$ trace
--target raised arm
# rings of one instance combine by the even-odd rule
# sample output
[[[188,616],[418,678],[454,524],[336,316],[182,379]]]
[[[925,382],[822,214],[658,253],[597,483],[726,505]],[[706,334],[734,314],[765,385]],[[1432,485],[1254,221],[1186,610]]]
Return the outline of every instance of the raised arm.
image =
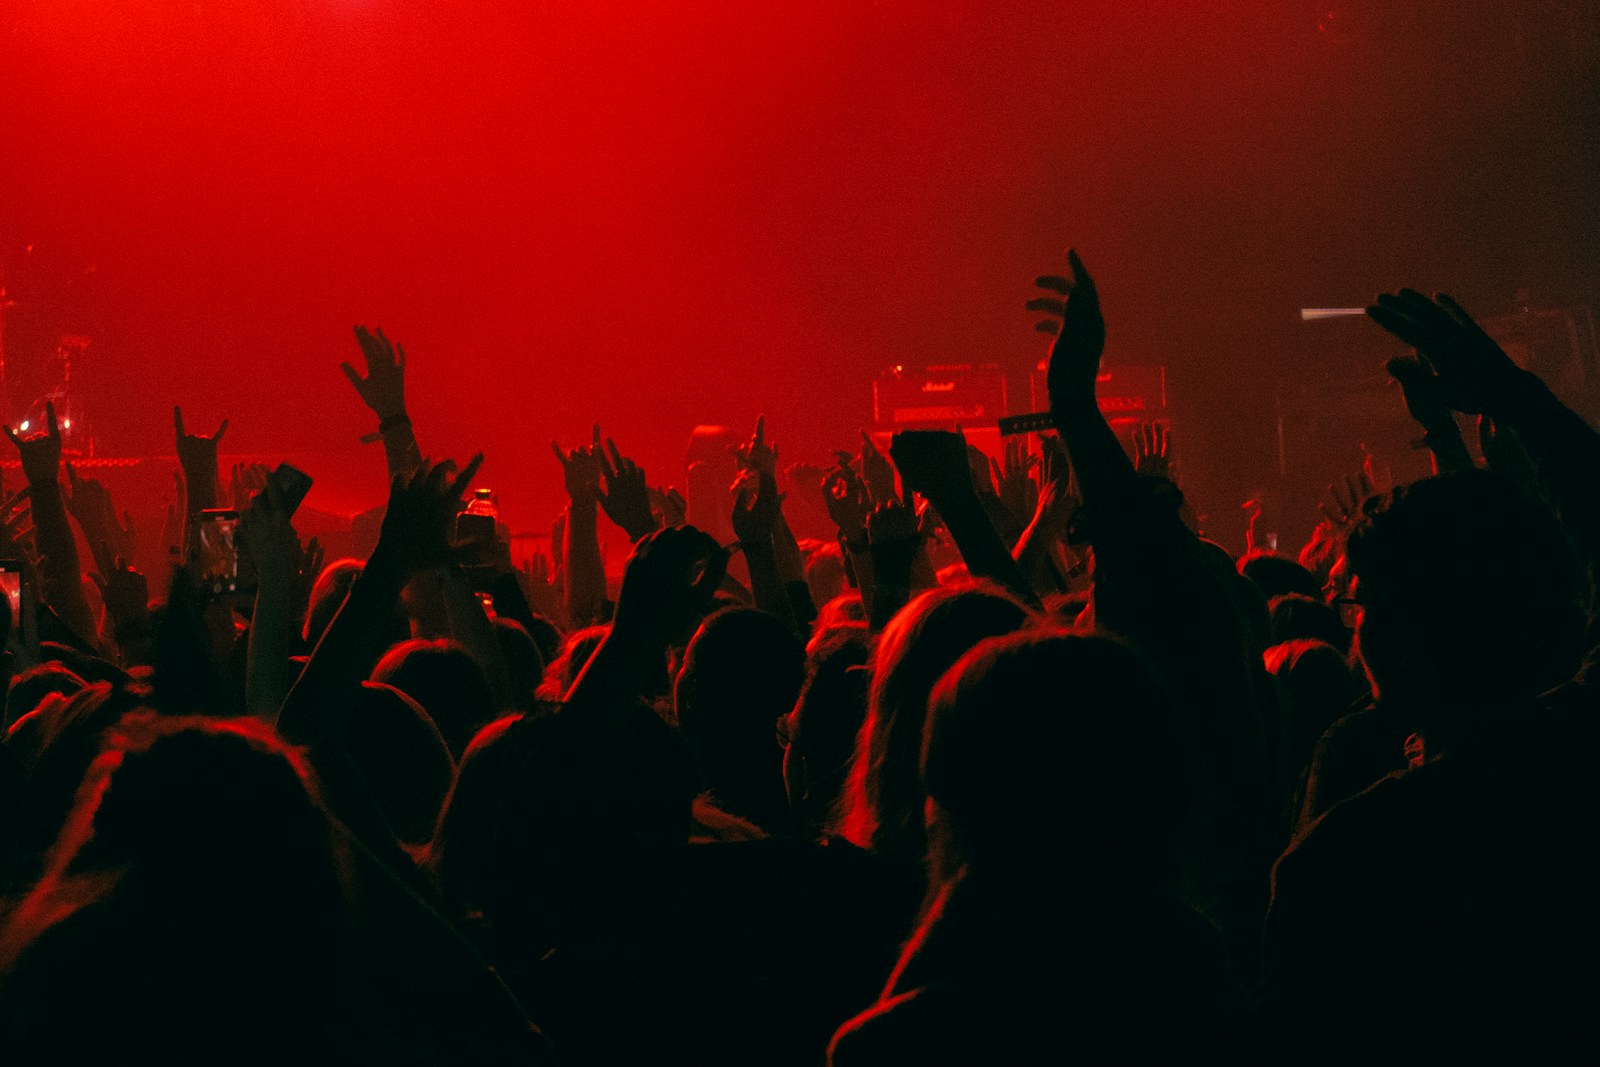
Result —
[[[652,507],[645,471],[637,463],[620,452],[612,439],[606,437],[601,448],[597,443],[595,451],[600,466],[601,488],[598,500],[601,508],[609,518],[625,532],[631,543],[635,543],[661,526]]]
[[[46,403],[46,429],[23,439],[8,426],[5,431],[19,451],[22,469],[27,480],[36,545],[40,558],[41,596],[72,632],[88,647],[92,647],[97,628],[83,590],[80,562],[60,482],[62,444],[53,404]]]
[[[935,507],[973,576],[993,580],[1030,605],[1039,606],[1038,598],[990,519],[974,485],[966,442],[962,434],[945,431],[900,431],[891,440],[891,456],[906,488],[922,495]]]
[[[576,629],[602,621],[606,582],[599,542],[598,519],[602,472],[599,457],[601,439],[598,424],[594,430],[593,447],[578,447],[566,452],[554,440],[550,446],[563,470],[564,483],[569,501],[565,517],[563,541],[563,565],[565,608],[570,625]]]
[[[1444,293],[1431,300],[1415,290],[1405,289],[1396,294],[1384,294],[1366,311],[1377,324],[1416,350],[1414,377],[1436,391],[1441,403],[1456,411],[1490,416],[1497,431],[1511,430],[1533,464],[1548,500],[1558,512],[1592,568],[1600,564],[1600,434],[1564,405],[1536,375],[1520,369],[1456,301]]]
[[[290,690],[292,679],[290,661],[298,621],[293,614],[300,545],[276,486],[269,481],[240,514],[240,534],[256,569],[257,587],[248,639],[245,697],[245,712],[274,724]]]
[[[1388,372],[1400,386],[1408,413],[1423,431],[1421,444],[1429,450],[1434,473],[1439,474],[1472,469],[1474,465],[1453,412],[1445,402],[1441,386],[1437,378],[1418,358],[1393,358],[1385,365]]]
[[[778,564],[774,544],[774,536],[779,514],[778,493],[775,479],[769,475],[746,469],[739,477],[731,516],[733,529],[747,563],[755,607],[779,619],[793,632],[802,637]]]
[[[341,363],[340,368],[363,402],[378,418],[377,432],[384,445],[388,475],[392,479],[413,474],[424,462],[406,406],[404,383],[407,357],[402,346],[390,342],[381,329],[371,331],[360,325],[354,327],[354,334],[365,361],[366,375],[361,375],[349,362]]]
[[[709,607],[725,573],[728,554],[713,538],[691,526],[659,529],[639,542],[626,565],[612,626],[566,695],[567,713],[586,713],[649,696],[663,671],[668,648],[687,640]]]
[[[483,461],[479,454],[458,474],[453,463],[425,464],[410,476],[393,480],[378,544],[284,703],[278,722],[280,732],[295,743],[335,742],[342,738],[350,709],[349,702],[337,699],[337,693],[364,680],[382,652],[390,618],[406,581],[418,571],[451,563],[456,555],[449,538],[462,493]]]
[[[215,433],[208,436],[187,433],[181,407],[174,407],[175,446],[183,481],[183,495],[188,523],[183,536],[188,537],[195,517],[200,511],[221,507],[218,468],[218,449],[229,425],[228,419],[223,419]]]

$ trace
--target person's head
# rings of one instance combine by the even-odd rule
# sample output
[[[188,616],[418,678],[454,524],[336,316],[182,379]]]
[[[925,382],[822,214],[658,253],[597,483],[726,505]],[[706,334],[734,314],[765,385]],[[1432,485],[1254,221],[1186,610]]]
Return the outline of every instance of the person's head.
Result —
[[[674,685],[673,700],[678,723],[696,759],[703,787],[722,808],[771,830],[786,823],[789,815],[783,789],[782,752],[775,742],[774,723],[793,708],[805,675],[805,652],[798,638],[774,616],[750,608],[727,608],[704,620],[688,645]]]
[[[2,887],[8,891],[31,883],[41,874],[44,856],[58,836],[76,800],[79,788],[90,765],[101,751],[103,733],[125,714],[144,703],[148,693],[99,684],[86,687],[69,696],[47,695],[39,705],[11,724],[6,737],[6,748],[28,768],[23,802],[18,807],[12,828],[14,869],[6,873],[10,880]]]
[[[1338,611],[1320,598],[1294,593],[1273,598],[1269,606],[1272,644],[1304,639],[1326,642],[1343,653],[1348,652],[1352,634],[1342,621]]]
[[[615,923],[630,920],[616,909],[636,905],[657,859],[688,842],[695,785],[693,766],[680,738],[657,714],[640,704],[504,720],[483,731],[473,743],[442,816],[430,863],[452,908],[477,907],[509,937],[549,936],[553,929],[575,926],[614,935]]]
[[[325,566],[313,584],[302,634],[307,646],[312,648],[318,643],[346,598],[352,585],[365,566],[360,560],[346,558],[333,561]]]
[[[564,639],[562,631],[554,622],[542,615],[535,613],[524,619],[529,634],[539,651],[541,662],[547,666],[555,661],[561,652]]]
[[[1299,783],[1300,775],[1310,763],[1317,742],[1332,723],[1348,712],[1364,688],[1341,650],[1319,639],[1289,639],[1268,649],[1263,660],[1267,671],[1277,679],[1284,699],[1277,736],[1276,772],[1280,789],[1293,790]]]
[[[792,710],[778,722],[778,735],[784,746],[783,778],[791,812],[802,827],[815,833],[823,827],[841,792],[861,725],[864,720],[871,674],[867,667],[872,651],[865,624],[848,624],[817,632],[807,646],[806,679]]]
[[[1310,538],[1298,555],[1297,562],[1318,582],[1318,596],[1327,592],[1331,575],[1336,565],[1343,557],[1344,540],[1332,523],[1324,520],[1315,527]]]
[[[1178,824],[1184,816],[1190,769],[1182,721],[1170,696],[1138,653],[1110,637],[1031,630],[986,640],[957,661],[932,691],[919,765],[928,800],[931,876],[937,881],[963,868],[1016,873],[1026,879],[1060,873],[1077,885],[1165,888]]]
[[[70,696],[83,689],[87,684],[84,679],[60,663],[52,661],[38,665],[12,678],[5,705],[5,720],[7,724],[13,723],[35,709],[47,695]]]
[[[344,737],[345,747],[396,837],[405,845],[421,845],[429,841],[455,771],[454,762],[439,729],[418,702],[393,686],[367,681],[352,693],[353,706]]]
[[[867,617],[865,604],[859,592],[852,589],[846,589],[830,600],[824,603],[819,611],[815,626],[817,630],[827,629],[854,622],[865,624]]]
[[[608,625],[595,625],[575,631],[567,636],[558,656],[549,663],[536,693],[538,699],[555,704],[561,701],[610,629]]]
[[[1473,470],[1420,481],[1368,502],[1348,542],[1347,555],[1354,579],[1353,596],[1359,606],[1355,644],[1379,699],[1407,708],[1430,751],[1440,751],[1524,710],[1537,694],[1573,677],[1580,660],[1589,590],[1575,551],[1551,511],[1498,475]]]
[[[373,670],[370,680],[392,686],[416,701],[436,724],[454,759],[459,757],[477,729],[492,718],[497,710],[483,670],[467,650],[453,641],[413,639],[398,643],[386,653]]]
[[[500,718],[482,727],[470,742],[456,770],[422,863],[439,891],[446,917],[456,921],[482,910],[492,872],[494,849],[503,820],[506,801],[521,766],[523,732],[513,729],[524,717],[517,715]]]
[[[519,622],[502,616],[493,619],[493,628],[510,676],[514,707],[524,711],[531,710],[536,699],[536,691],[544,673],[545,661],[536,641]]]
[[[921,594],[897,614],[881,634],[874,654],[867,716],[859,733],[836,821],[837,831],[853,843],[903,863],[919,863],[924,856],[923,813],[924,796],[917,767],[929,691],[951,664],[984,639],[1017,631],[1029,621],[1026,608],[997,588],[970,586],[937,589]]]
[[[826,604],[846,589],[847,576],[841,548],[837,541],[802,542],[801,547],[805,555],[805,578],[813,603]]]
[[[1319,599],[1322,593],[1322,586],[1317,576],[1300,564],[1272,553],[1258,550],[1247,554],[1238,561],[1238,573],[1253,583],[1268,601],[1287,594],[1297,594]]]
[[[90,1053],[140,1048],[150,1055],[210,1058],[231,1045],[248,1050],[261,1040],[283,1052],[286,1040],[255,1033],[265,1021],[288,1014],[308,1039],[335,1006],[342,966],[343,888],[329,826],[305,760],[258,720],[164,716],[142,708],[106,730],[103,748],[88,769],[40,882],[9,915],[0,941],[8,1038],[53,1049],[63,1062],[79,1062]],[[92,951],[94,967],[81,967],[84,951]]]

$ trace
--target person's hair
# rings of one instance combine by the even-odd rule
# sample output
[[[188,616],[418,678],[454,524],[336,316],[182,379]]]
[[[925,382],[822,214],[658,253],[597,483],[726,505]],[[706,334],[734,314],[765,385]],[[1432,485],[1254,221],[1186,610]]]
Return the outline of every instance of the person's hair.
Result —
[[[517,714],[497,719],[478,730],[464,753],[439,814],[437,824],[422,864],[439,891],[447,918],[458,921],[482,909],[496,840],[503,818],[507,794],[513,783],[522,750],[519,744],[523,734],[512,729],[523,717]]]
[[[87,686],[85,680],[62,664],[53,661],[41,664],[12,677],[5,704],[5,720],[7,724],[15,722],[35,709],[47,695],[54,694],[69,697]]]
[[[789,812],[782,785],[782,752],[775,738],[775,721],[792,710],[805,676],[805,652],[798,638],[774,616],[750,608],[727,608],[708,616],[690,640],[675,682],[673,696],[678,724],[696,760],[702,787],[724,810],[772,830],[788,822]]]
[[[1271,552],[1256,550],[1245,555],[1237,564],[1238,573],[1255,584],[1267,601],[1288,594],[1299,594],[1315,599],[1321,597],[1321,583],[1313,573],[1299,563],[1281,557]]]
[[[1332,723],[1350,710],[1361,689],[1344,653],[1327,642],[1313,639],[1289,639],[1268,649],[1263,660],[1267,671],[1277,679],[1283,697],[1276,736],[1275,773],[1277,787],[1284,796],[1292,793],[1310,762],[1317,742]]]
[[[1297,561],[1318,583],[1317,595],[1321,595],[1337,562],[1343,555],[1343,539],[1331,523],[1325,520],[1315,527],[1310,537],[1298,554]]]
[[[465,648],[450,640],[411,639],[397,644],[386,653],[374,668],[370,680],[393,686],[419,703],[437,726],[453,757],[459,757],[476,730],[493,717],[497,709],[482,668]]]
[[[510,676],[514,706],[521,710],[531,710],[536,699],[536,691],[544,673],[545,660],[536,642],[520,622],[500,615],[493,620],[493,628]]]
[[[300,1040],[316,1038],[317,1024],[338,1008],[345,898],[329,827],[305,759],[258,720],[164,716],[143,708],[130,713],[105,732],[105,745],[90,766],[40,881],[9,914],[0,938],[8,1051],[45,1052],[71,1063],[88,1055],[136,1048],[160,1058],[209,1058],[263,1039],[286,1053],[289,1039],[255,1033],[271,1019],[295,1018]]]
[[[1269,604],[1271,640],[1274,644],[1305,639],[1325,642],[1345,654],[1349,650],[1351,634],[1335,609],[1319,598],[1293,593],[1274,597]]]
[[[566,638],[559,654],[546,667],[543,679],[535,693],[539,700],[556,704],[561,701],[610,629],[609,625],[594,625],[570,633]]]
[[[325,566],[314,582],[309,599],[307,613],[301,634],[308,648],[318,643],[345,600],[355,580],[365,567],[362,561],[350,558],[333,560]]]
[[[969,586],[931,590],[916,597],[892,619],[879,638],[873,661],[873,675],[867,714],[857,738],[851,766],[834,820],[835,831],[851,842],[902,863],[920,864],[926,850],[923,823],[924,794],[916,768],[929,692],[937,680],[954,662],[983,639],[1013,632],[1028,623],[1027,609],[996,587]]]
[[[691,760],[676,733],[650,708],[636,704],[499,721],[479,734],[462,765],[430,852],[429,866],[453,915],[477,910],[510,942],[547,937],[562,926],[611,932],[619,919],[614,910],[636,900],[642,881],[666,853],[688,843],[695,784]]]
[[[865,624],[867,619],[866,604],[858,591],[851,589],[846,589],[822,605],[814,625],[817,630],[827,629],[852,622]]]
[[[101,752],[103,732],[149,697],[146,691],[115,688],[105,682],[86,687],[69,696],[46,696],[37,707],[10,725],[5,747],[27,767],[25,795],[12,820],[11,868],[5,872],[5,889],[11,890],[33,883],[41,874],[44,857],[76,801],[78,788],[93,760]]]
[[[871,656],[870,639],[865,624],[847,624],[816,632],[807,646],[806,680],[780,731],[787,739],[783,765],[784,780],[791,812],[803,828],[814,833],[822,829],[843,788],[857,736],[864,721],[871,675],[867,666]]]
[[[1111,637],[1031,630],[986,640],[962,657],[933,688],[920,756],[921,778],[937,812],[929,871],[935,882],[966,866],[1026,871],[1071,864],[1080,878],[1162,886],[1172,874],[1172,852],[1189,790],[1190,763],[1183,725],[1172,698],[1140,654]]]
[[[1432,748],[1444,747],[1446,735],[1465,737],[1494,719],[1522,711],[1536,695],[1573,677],[1579,663],[1590,591],[1577,554],[1552,512],[1503,478],[1487,471],[1467,471],[1419,481],[1368,502],[1348,541],[1347,553],[1362,609],[1357,646],[1380,697],[1413,705],[1420,733]]]
[[[365,681],[351,696],[353,706],[343,743],[397,839],[408,845],[423,845],[430,839],[456,769],[448,748],[436,725],[418,702],[391,685]]]
[[[811,541],[801,543],[800,547],[805,556],[805,578],[813,603],[821,605],[827,603],[846,590],[847,573],[841,547],[837,541]]]
[[[547,667],[560,655],[564,640],[562,630],[552,621],[539,613],[534,613],[524,618],[528,634],[538,648],[541,661]]]

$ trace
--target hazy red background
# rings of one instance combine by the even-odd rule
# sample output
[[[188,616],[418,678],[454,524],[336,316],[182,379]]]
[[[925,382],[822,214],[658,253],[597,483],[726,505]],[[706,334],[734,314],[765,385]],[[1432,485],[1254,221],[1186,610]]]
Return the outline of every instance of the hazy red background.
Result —
[[[1591,302],[1597,288],[1596,5],[1552,2],[1173,2],[734,0],[11,0],[0,8],[0,265],[17,300],[6,335],[14,368],[64,331],[94,338],[81,373],[102,453],[169,452],[173,401],[205,430],[227,414],[236,450],[327,452],[315,504],[354,509],[382,498],[381,454],[354,441],[373,424],[338,373],[355,321],[382,325],[412,352],[411,405],[427,451],[460,456],[481,447],[513,526],[542,524],[559,503],[549,438],[580,439],[596,417],[662,481],[679,481],[686,433],[697,421],[747,425],[763,410],[787,459],[849,443],[870,415],[870,379],[890,364],[995,359],[1021,374],[1044,346],[1020,303],[1071,242],[1098,273],[1112,327],[1110,358],[1169,365],[1187,486],[1233,540],[1239,499],[1274,470],[1273,393],[1321,375],[1373,370],[1392,349],[1364,323],[1299,324],[1299,306],[1353,304],[1400,282],[1451,289],[1472,307],[1504,311],[1520,287],[1552,303]],[[1290,458],[1309,484],[1326,465],[1358,462],[1357,429],[1318,428],[1320,458]]]

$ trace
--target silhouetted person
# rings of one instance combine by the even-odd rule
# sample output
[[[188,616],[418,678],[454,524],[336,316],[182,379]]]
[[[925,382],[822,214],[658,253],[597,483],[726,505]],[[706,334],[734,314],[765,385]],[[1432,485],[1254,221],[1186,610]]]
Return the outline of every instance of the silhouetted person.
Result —
[[[1595,735],[1593,717],[1539,710],[1538,694],[1571,677],[1579,662],[1588,590],[1576,555],[1550,511],[1495,475],[1469,471],[1415,483],[1369,505],[1349,538],[1348,558],[1361,608],[1355,641],[1380,706],[1391,705],[1415,727],[1412,765],[1325,812],[1279,860],[1266,935],[1265,1008],[1284,1039],[1302,1043],[1295,1056],[1340,1063],[1359,1058],[1549,1057],[1593,1054],[1590,1020],[1599,990],[1600,914],[1593,902],[1593,873],[1600,868],[1600,799],[1593,770]]]

